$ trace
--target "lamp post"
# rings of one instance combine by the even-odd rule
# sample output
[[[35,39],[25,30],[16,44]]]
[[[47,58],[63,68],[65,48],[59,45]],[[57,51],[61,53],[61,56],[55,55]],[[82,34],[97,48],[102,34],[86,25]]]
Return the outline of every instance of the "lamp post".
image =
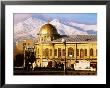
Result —
[[[71,63],[73,55],[69,55],[70,59],[69,67],[71,67]]]
[[[23,47],[24,59],[23,67],[25,68],[25,52],[26,40],[23,40]]]
[[[66,73],[66,40],[62,38],[62,43],[64,44],[65,48],[65,62],[64,69],[65,75]]]
[[[77,42],[76,44],[76,58],[75,62],[77,62],[77,51],[78,53],[77,46]]]

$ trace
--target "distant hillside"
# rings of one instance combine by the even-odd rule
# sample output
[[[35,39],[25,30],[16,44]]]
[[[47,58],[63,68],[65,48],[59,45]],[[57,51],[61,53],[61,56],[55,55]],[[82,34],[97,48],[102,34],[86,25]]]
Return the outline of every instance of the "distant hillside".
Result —
[[[48,21],[44,19],[41,19],[41,17],[28,17],[28,18],[22,21],[21,21],[18,23],[14,25],[14,41],[20,40],[24,38],[30,38],[35,39],[37,37],[37,33],[39,32],[41,26],[47,23]],[[83,24],[72,21],[68,22],[69,21],[62,22],[58,19],[53,19],[55,20],[50,21],[51,24],[55,26],[59,34],[64,35],[84,35],[93,34],[97,34],[97,27],[96,25],[88,24]]]

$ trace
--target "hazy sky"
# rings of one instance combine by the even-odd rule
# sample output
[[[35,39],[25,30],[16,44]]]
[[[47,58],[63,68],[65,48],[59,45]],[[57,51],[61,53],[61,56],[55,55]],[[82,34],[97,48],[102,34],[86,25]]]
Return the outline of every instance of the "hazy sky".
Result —
[[[44,14],[40,13],[35,14],[37,13],[32,14],[34,13],[27,14],[23,14],[17,13],[19,14],[14,14],[14,22],[16,23],[31,16],[34,17],[38,17],[48,19],[54,20],[53,19],[57,18],[61,20],[62,19],[66,19],[76,21],[81,23],[96,24],[97,24],[97,14],[95,13],[42,13]]]

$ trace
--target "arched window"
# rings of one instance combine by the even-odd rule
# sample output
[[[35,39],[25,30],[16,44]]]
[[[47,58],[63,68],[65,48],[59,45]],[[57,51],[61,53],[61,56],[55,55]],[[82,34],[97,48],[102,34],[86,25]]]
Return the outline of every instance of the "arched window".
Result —
[[[49,49],[47,47],[45,50],[45,56],[49,56]]]
[[[74,52],[73,48],[69,47],[71,48],[68,48],[68,56],[72,55],[72,58],[74,56]]]
[[[61,48],[58,48],[58,57],[61,57]]]
[[[65,54],[65,49],[62,49],[62,56],[65,56],[66,52]]]
[[[54,56],[57,56],[57,49],[55,49],[54,52]]]
[[[82,49],[80,49],[80,58],[84,58],[84,50]]]
[[[93,49],[91,47],[90,52],[90,56],[93,56]]]
[[[85,56],[87,56],[87,49],[85,49]]]

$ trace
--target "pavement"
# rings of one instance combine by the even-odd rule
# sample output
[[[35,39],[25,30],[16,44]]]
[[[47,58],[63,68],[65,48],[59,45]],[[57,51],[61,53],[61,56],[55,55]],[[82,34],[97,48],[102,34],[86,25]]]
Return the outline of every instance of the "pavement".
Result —
[[[75,70],[68,71],[68,69],[65,74],[65,71],[41,71],[43,70],[39,71],[35,70],[36,71],[29,70],[31,71],[23,70],[15,70],[14,73],[14,75],[97,75],[97,71],[91,71],[79,70],[75,71]]]

